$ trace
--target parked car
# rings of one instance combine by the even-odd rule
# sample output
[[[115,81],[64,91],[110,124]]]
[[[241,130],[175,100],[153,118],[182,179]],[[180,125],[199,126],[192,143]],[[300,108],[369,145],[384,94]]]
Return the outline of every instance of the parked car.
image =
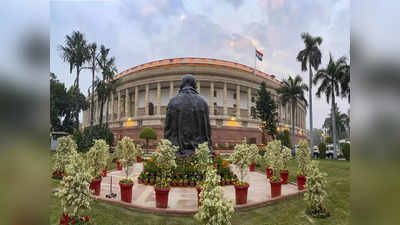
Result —
[[[315,158],[319,158],[319,154],[320,154],[318,146],[315,145],[313,148],[313,157]]]

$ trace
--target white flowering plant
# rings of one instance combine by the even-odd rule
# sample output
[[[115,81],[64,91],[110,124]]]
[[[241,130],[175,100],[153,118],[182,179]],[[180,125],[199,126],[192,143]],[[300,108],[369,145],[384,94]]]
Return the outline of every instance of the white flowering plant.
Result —
[[[237,183],[239,185],[247,185],[248,183],[244,181],[245,178],[247,174],[248,168],[252,163],[252,161],[255,157],[253,152],[254,148],[250,149],[250,145],[247,144],[245,140],[243,140],[241,144],[236,144],[234,148],[234,152],[230,155],[229,161],[239,167],[239,171],[240,175],[239,180]],[[257,149],[257,153],[258,155],[258,151]]]
[[[55,152],[54,157],[54,168],[55,172],[52,174],[64,174],[66,169],[66,166],[70,163],[70,159],[69,155],[76,153],[77,153],[77,146],[76,144],[70,136],[66,136],[68,137],[61,137],[57,139],[58,141],[58,145]]]
[[[171,170],[177,166],[176,163],[175,158],[176,160],[176,154],[175,154],[178,149],[178,147],[173,145],[170,141],[166,139],[162,139],[159,144],[156,151],[152,153],[152,159],[154,163],[157,167],[161,169],[161,174],[162,178],[160,183],[156,184],[158,188],[168,188],[169,186],[169,181],[171,181],[167,179],[167,177],[171,172]]]
[[[327,179],[326,181],[327,174],[319,171],[319,165],[318,161],[312,161],[307,165],[307,173],[306,177],[307,181],[305,187],[307,190],[305,194],[304,193],[304,198],[307,203],[308,207],[306,212],[311,215],[318,218],[323,218],[329,216],[329,212],[326,209],[325,204],[327,193],[325,190],[327,183]]]
[[[231,225],[231,218],[234,213],[234,209],[231,202],[225,199],[224,194],[222,188],[218,185],[221,179],[221,178],[217,173],[216,169],[211,166],[207,170],[205,180],[200,193],[200,202],[202,203],[199,208],[198,213],[194,216],[196,220],[203,224],[208,225]]]
[[[297,169],[297,175],[302,176],[304,176],[306,173],[307,167],[308,165],[311,161],[309,144],[308,143],[306,140],[301,140],[299,143],[296,153]]]
[[[198,145],[198,148],[195,149],[195,153],[197,164],[196,162],[195,167],[199,172],[204,178],[207,171],[208,165],[209,167],[212,163],[212,158],[211,160],[208,144],[208,142],[204,142],[204,143]]]
[[[136,158],[138,154],[138,152],[137,148],[130,137],[125,136],[118,142],[116,147],[115,154],[117,158],[118,158],[124,169],[125,173],[125,178],[120,181],[122,183],[133,183],[133,180],[128,178],[129,174],[129,163],[132,162],[132,163],[136,162]]]
[[[288,164],[292,157],[291,149],[288,148],[288,147],[281,145],[280,158],[281,156],[281,166],[280,170],[283,171],[288,171]]]
[[[106,141],[99,139],[101,140],[95,140],[94,144],[86,154],[87,165],[91,168],[90,172],[93,178],[101,178],[101,175],[103,170],[107,164],[107,161],[109,157],[109,146],[106,142]]]
[[[74,152],[68,156],[70,163],[66,166],[66,170],[67,176],[65,176],[61,182],[59,191],[55,194],[60,200],[63,208],[64,214],[69,214],[73,216],[82,216],[83,212],[90,209],[90,204],[93,199],[92,199],[89,188],[90,182],[92,180],[92,176],[87,168],[89,167],[81,154]]]
[[[264,160],[267,164],[268,162],[268,167],[272,169],[274,175],[269,179],[272,181],[280,181],[280,177],[276,176],[284,166],[284,161],[283,156],[281,152],[284,147],[282,145],[280,140],[274,140],[270,142],[269,142],[265,149]]]

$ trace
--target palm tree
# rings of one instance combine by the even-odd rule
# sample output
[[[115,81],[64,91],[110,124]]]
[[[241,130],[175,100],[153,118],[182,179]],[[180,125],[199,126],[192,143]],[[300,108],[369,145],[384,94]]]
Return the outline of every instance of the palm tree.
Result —
[[[102,70],[102,80],[98,80],[96,84],[95,83],[97,93],[100,101],[100,115],[99,122],[101,126],[103,119],[103,110],[105,101],[109,98],[111,94],[114,90],[116,85],[116,80],[113,79],[114,74],[117,73],[117,69],[115,65],[115,57],[108,58],[108,56],[110,49],[105,47],[104,45],[101,45],[99,55],[97,62],[99,66]],[[106,121],[108,124],[108,116],[109,102],[108,100],[106,110]]]
[[[277,90],[280,96],[280,100],[282,104],[283,105],[290,104],[292,109],[291,112],[291,116],[292,128],[291,132],[292,136],[292,145],[293,149],[292,152],[294,155],[295,137],[295,111],[297,107],[297,103],[302,100],[307,106],[307,100],[305,99],[304,92],[308,90],[308,89],[307,85],[303,83],[302,78],[298,75],[296,75],[294,79],[290,76],[289,76],[288,80],[282,80],[283,86],[281,87]]]
[[[316,84],[320,81],[321,83],[317,91],[316,95],[320,98],[322,93],[325,93],[328,104],[331,98],[331,107],[332,123],[334,150],[334,157],[337,158],[337,154],[336,143],[337,143],[336,136],[336,119],[335,108],[336,104],[335,97],[340,95],[339,94],[341,81],[343,80],[343,77],[347,76],[350,71],[349,66],[347,63],[347,57],[341,57],[335,62],[331,54],[330,55],[330,59],[327,68],[318,70],[314,79],[313,78],[313,83]]]
[[[341,84],[341,94],[343,98],[346,97],[347,97],[348,102],[350,103],[350,71],[347,71],[342,78],[340,82]],[[346,69],[350,70],[350,66]]]
[[[345,138],[349,136],[350,124],[350,120],[349,116],[345,113],[343,113],[339,112],[337,106],[335,106],[335,117],[337,133],[337,136],[341,139]],[[332,121],[332,117],[330,113],[329,115],[330,116],[326,118],[323,125],[323,128],[327,130],[329,135],[333,135]]]
[[[72,36],[66,35],[65,41],[65,45],[64,46],[60,45],[59,47],[62,52],[61,56],[64,62],[68,62],[70,66],[70,74],[75,67],[76,70],[76,78],[74,82],[74,86],[79,89],[79,75],[83,65],[87,61],[89,57],[87,45],[85,38],[84,40],[84,35],[78,31],[73,31],[71,35]]]
[[[308,63],[309,79],[309,103],[310,125],[310,135],[309,133],[310,139],[310,154],[312,155],[313,144],[312,135],[313,128],[312,97],[312,81],[313,77],[312,68],[314,68],[314,70],[318,70],[319,65],[321,64],[321,60],[322,56],[319,46],[322,42],[322,38],[318,36],[316,37],[311,36],[309,33],[302,33],[301,36],[305,44],[305,48],[298,53],[297,58],[298,61],[301,62],[301,67],[302,71],[307,71],[307,65]]]
[[[96,43],[92,43],[88,45],[88,53],[89,57],[88,59],[90,66],[84,68],[89,69],[92,71],[92,82],[91,89],[92,87],[91,95],[91,99],[90,118],[90,125],[92,128],[94,121],[94,98],[95,78],[95,73],[98,64],[97,59],[100,53],[98,55],[97,50],[97,45]]]

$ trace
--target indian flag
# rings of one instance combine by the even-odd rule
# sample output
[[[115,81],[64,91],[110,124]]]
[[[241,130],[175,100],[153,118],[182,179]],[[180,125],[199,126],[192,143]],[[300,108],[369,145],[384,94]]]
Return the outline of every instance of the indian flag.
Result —
[[[261,52],[256,49],[256,56],[258,59],[258,60],[262,61],[263,55]]]

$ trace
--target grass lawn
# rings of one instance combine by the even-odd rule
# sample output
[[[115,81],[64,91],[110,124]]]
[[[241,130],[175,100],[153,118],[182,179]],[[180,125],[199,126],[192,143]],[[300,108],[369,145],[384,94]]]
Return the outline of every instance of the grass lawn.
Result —
[[[288,200],[284,200],[274,204],[246,211],[236,212],[232,220],[232,224],[243,225],[254,225],[258,224],[265,225],[281,225],[310,224],[326,224],[331,225],[350,224],[350,163],[345,161],[320,160],[320,167],[322,171],[328,173],[328,203],[327,207],[331,214],[331,216],[325,219],[315,219],[305,214],[305,203],[302,196],[296,197]],[[173,216],[157,215],[153,213],[147,213],[99,202],[93,202],[92,209],[88,214],[97,225],[128,225],[132,224],[143,225],[170,224],[168,225],[179,224],[189,225],[198,223],[190,216]],[[58,224],[62,211],[59,200],[52,194],[50,198],[50,224]],[[289,180],[296,183],[296,163],[292,161],[289,168],[290,173]],[[59,182],[52,179],[51,185],[53,189]],[[117,167],[109,161],[109,169]],[[263,168],[257,167],[258,170],[265,171]]]

